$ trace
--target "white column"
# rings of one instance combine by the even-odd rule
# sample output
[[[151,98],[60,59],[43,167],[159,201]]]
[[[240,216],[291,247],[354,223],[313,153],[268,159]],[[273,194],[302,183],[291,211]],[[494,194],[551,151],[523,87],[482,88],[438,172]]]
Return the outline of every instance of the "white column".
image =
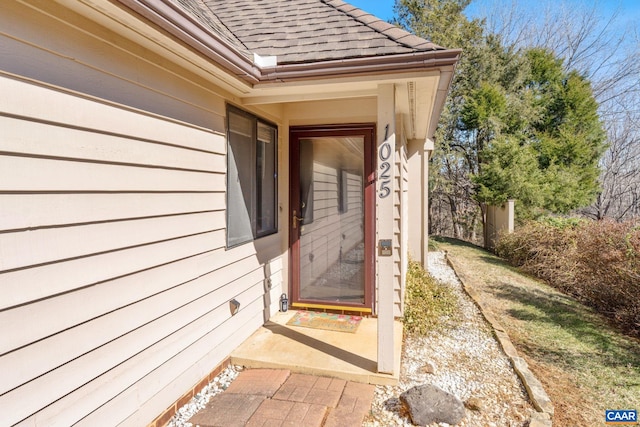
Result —
[[[408,141],[409,187],[409,222],[411,225],[411,231],[408,236],[409,242],[409,252],[413,259],[420,262],[426,269],[428,258],[428,221],[429,205],[428,182],[429,164],[430,154],[433,149],[433,141],[429,139],[423,140],[412,140]]]
[[[421,260],[422,264],[425,269],[428,267],[428,260],[429,226],[428,222],[429,216],[429,161],[434,147],[434,143],[431,139],[427,138],[424,143],[424,150],[422,156],[422,217],[422,247]]]
[[[393,84],[378,85],[377,161],[376,221],[377,267],[376,271],[378,328],[378,372],[392,374],[394,370],[394,288],[393,257],[391,252],[393,248],[393,222],[395,170],[395,88]],[[385,250],[384,245],[385,241],[391,242],[389,249]]]

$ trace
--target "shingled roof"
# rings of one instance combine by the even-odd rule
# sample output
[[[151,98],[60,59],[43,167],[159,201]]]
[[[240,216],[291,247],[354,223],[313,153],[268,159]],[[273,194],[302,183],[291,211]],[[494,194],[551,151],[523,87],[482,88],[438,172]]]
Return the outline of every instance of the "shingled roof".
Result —
[[[246,55],[247,51],[262,56],[276,56],[278,64],[290,64],[413,53],[445,49],[424,39],[417,37],[341,0],[177,0],[179,4],[201,24],[236,47],[240,53]]]
[[[248,50],[236,36],[230,31],[226,25],[222,23],[216,14],[201,0],[175,0],[181,7],[206,28],[212,31],[225,40],[239,51],[247,56],[250,56]]]

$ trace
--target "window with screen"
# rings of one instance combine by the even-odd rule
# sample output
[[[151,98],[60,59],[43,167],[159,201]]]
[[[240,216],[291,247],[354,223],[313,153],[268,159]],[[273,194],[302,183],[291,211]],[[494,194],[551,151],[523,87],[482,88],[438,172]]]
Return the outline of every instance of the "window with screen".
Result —
[[[260,119],[253,115],[237,108],[228,106],[227,117],[227,246],[232,247],[277,232],[277,130],[276,126]]]

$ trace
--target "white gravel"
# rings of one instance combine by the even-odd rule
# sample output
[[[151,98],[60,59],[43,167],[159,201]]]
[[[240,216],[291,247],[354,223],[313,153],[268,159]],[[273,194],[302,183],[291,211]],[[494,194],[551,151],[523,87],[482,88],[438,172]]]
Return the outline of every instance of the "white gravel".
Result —
[[[167,425],[167,427],[192,427],[192,424],[187,421],[200,410],[204,408],[211,398],[216,395],[221,393],[228,388],[231,383],[238,375],[242,368],[231,365],[224,370],[217,376],[186,404],[182,407],[177,412]]]
[[[526,392],[477,307],[463,290],[460,282],[441,252],[430,252],[429,257],[429,273],[451,287],[459,299],[460,321],[451,327],[436,331],[423,338],[406,337],[404,344],[399,386],[377,386],[371,416],[363,423],[364,427],[413,426],[399,399],[399,395],[414,386],[429,383],[437,386],[466,402],[472,402],[480,406],[480,410],[466,410],[467,415],[458,426],[496,427],[501,426],[526,426],[534,409],[529,402]]]
[[[400,394],[414,386],[429,383],[437,386],[466,402],[473,401],[480,406],[480,410],[466,410],[467,415],[458,426],[496,427],[527,426],[534,410],[528,400],[526,392],[477,307],[463,290],[460,282],[441,252],[430,252],[428,271],[435,277],[450,286],[458,297],[460,310],[460,321],[455,323],[453,327],[435,331],[426,337],[418,338],[406,337],[404,344],[399,386],[377,386],[370,416],[363,422],[363,427],[413,426],[399,399]],[[169,427],[193,427],[187,420],[206,405],[211,397],[223,392],[237,376],[242,367],[229,366],[189,402],[179,410],[169,423]],[[449,425],[442,423],[428,427]]]

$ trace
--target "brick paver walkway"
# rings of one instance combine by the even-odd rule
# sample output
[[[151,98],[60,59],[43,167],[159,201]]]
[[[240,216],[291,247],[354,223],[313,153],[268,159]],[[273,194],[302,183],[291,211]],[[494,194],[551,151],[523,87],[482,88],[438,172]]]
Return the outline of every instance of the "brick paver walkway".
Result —
[[[259,369],[250,369],[240,373],[225,392],[212,398],[205,408],[192,417],[188,422],[203,427],[241,427],[245,426],[258,427],[300,426],[311,427],[360,427],[364,418],[370,410],[375,388],[373,385],[356,383],[338,379],[292,373],[287,370]]]

